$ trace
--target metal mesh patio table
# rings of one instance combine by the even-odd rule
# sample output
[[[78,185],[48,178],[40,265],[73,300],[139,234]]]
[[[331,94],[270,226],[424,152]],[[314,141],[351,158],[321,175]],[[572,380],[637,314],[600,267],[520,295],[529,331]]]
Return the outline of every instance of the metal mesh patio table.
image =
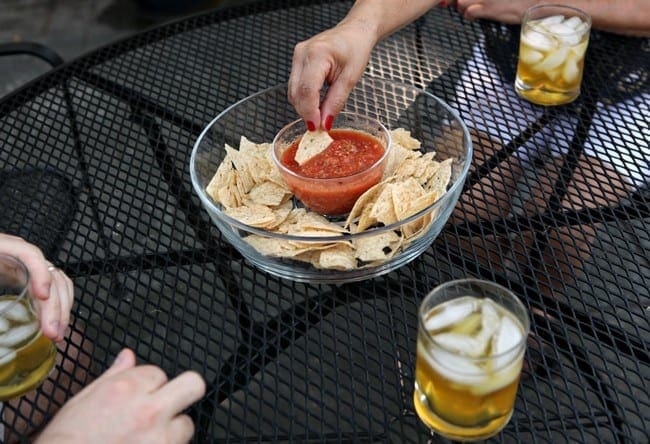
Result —
[[[213,11],[155,28],[99,49],[55,69],[0,101],[0,230],[20,235],[40,246],[74,281],[76,296],[70,335],[60,350],[59,371],[30,397],[5,405],[6,429],[20,433],[42,422],[62,401],[103,371],[122,347],[132,347],[141,361],[160,365],[170,376],[189,368],[201,372],[209,386],[206,396],[190,410],[197,426],[194,442],[438,442],[418,420],[412,405],[417,309],[426,293],[441,282],[468,275],[493,280],[515,291],[531,312],[531,333],[513,420],[494,441],[547,442],[647,442],[650,428],[650,199],[649,98],[649,41],[593,31],[580,98],[570,105],[545,109],[521,100],[513,91],[519,28],[488,22],[467,22],[450,9],[436,9],[377,45],[365,75],[396,80],[428,90],[457,110],[472,132],[475,156],[461,199],[442,233],[424,254],[399,270],[371,280],[341,285],[317,285],[281,280],[254,268],[231,247],[211,223],[191,188],[188,159],[195,139],[206,124],[223,109],[247,95],[287,80],[294,44],[340,21],[352,2],[269,1]],[[34,406],[28,417],[20,404]]]

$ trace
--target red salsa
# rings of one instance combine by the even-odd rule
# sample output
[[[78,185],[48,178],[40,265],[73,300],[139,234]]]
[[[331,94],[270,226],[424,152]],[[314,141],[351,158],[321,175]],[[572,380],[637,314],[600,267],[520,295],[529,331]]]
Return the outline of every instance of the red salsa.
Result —
[[[351,130],[332,130],[329,134],[333,141],[325,150],[310,159],[301,166],[294,159],[300,140],[296,140],[283,154],[281,161],[288,169],[300,175],[313,178],[334,178],[350,176],[363,171],[378,161],[384,153],[384,148],[378,140],[367,133]]]
[[[297,198],[312,210],[325,215],[341,215],[350,211],[361,194],[381,180],[386,161],[377,164],[384,154],[385,149],[381,142],[369,134],[357,131],[340,129],[329,132],[333,142],[323,151],[307,161],[301,166],[294,159],[300,140],[296,140],[282,155],[280,161],[288,169],[299,175],[282,174]]]

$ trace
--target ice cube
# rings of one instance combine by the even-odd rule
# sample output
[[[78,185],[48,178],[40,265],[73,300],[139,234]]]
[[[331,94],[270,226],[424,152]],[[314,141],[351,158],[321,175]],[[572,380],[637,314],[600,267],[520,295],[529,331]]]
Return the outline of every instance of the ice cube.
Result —
[[[461,298],[445,305],[443,307],[440,311],[428,317],[425,322],[425,327],[427,331],[434,332],[450,326],[470,315],[476,308],[476,304],[474,298]]]
[[[39,326],[38,322],[32,322],[32,323],[21,325],[11,329],[4,333],[0,334],[0,347],[14,347],[28,340],[39,330]]]
[[[528,30],[522,34],[522,44],[530,47],[536,50],[543,52],[549,51],[557,47],[558,41],[549,36],[539,32],[532,30]]]
[[[10,362],[16,357],[16,353],[13,349],[4,347],[0,347],[0,367],[5,365]]]
[[[523,335],[520,326],[508,316],[502,316],[500,324],[497,334],[493,339],[493,354],[501,354],[511,349],[521,342]]]
[[[520,52],[520,58],[524,63],[529,64],[535,64],[539,62],[543,59],[544,55],[540,52],[535,50],[522,48]]]
[[[523,340],[523,333],[521,327],[512,319],[508,316],[503,316],[498,330],[492,339],[491,355],[500,355],[494,358],[493,369],[498,370],[505,366],[515,358],[519,351],[519,348],[515,348]]]
[[[571,46],[579,43],[582,37],[582,33],[578,33],[572,28],[562,23],[550,25],[547,29],[563,44]]]
[[[449,381],[470,386],[476,384],[482,384],[488,377],[488,373],[483,369],[475,364],[471,358],[459,356],[449,352],[440,349],[425,351],[423,347],[417,352],[424,357],[433,370]]]
[[[576,33],[582,37],[589,29],[589,25],[585,22],[583,22],[575,28]]]
[[[488,342],[500,327],[500,318],[494,303],[491,299],[487,298],[481,303],[481,312],[482,316],[481,327],[481,331],[478,333],[477,338],[482,341]]]
[[[578,44],[582,38],[582,35],[578,33],[574,33],[570,34],[558,35],[557,38],[565,45],[573,46]]]
[[[477,330],[481,327],[481,313],[475,312],[470,315],[461,321],[455,324],[449,331],[455,333],[467,335],[471,335],[475,334]]]
[[[564,23],[554,23],[556,24],[551,24],[546,27],[546,28],[550,33],[558,35],[569,34],[573,34],[575,33],[573,28],[565,25]]]
[[[32,318],[27,308],[21,303],[15,303],[2,313],[6,319],[21,323],[29,322]]]
[[[557,80],[561,73],[561,69],[559,68],[554,70],[553,70],[545,73],[548,78],[553,81]]]
[[[544,27],[547,27],[561,23],[565,20],[563,15],[555,15],[553,16],[545,17],[545,18],[538,20],[534,20],[535,23]],[[528,22],[531,23],[532,21]]]
[[[443,333],[433,336],[433,340],[439,345],[449,351],[469,357],[480,357],[484,355],[487,345],[487,341],[482,341],[477,338],[462,334],[454,333]]]
[[[6,332],[10,327],[10,323],[7,319],[2,316],[0,316],[0,333]]]
[[[542,62],[532,67],[535,71],[539,72],[543,72],[547,74],[558,67],[563,63],[567,56],[569,49],[565,47],[561,47],[556,50],[548,54]]]
[[[567,83],[571,83],[575,82],[578,78],[580,71],[576,61],[574,57],[569,57],[565,63],[562,70],[562,77]]]
[[[581,18],[577,16],[574,16],[569,18],[563,22],[564,25],[573,29],[574,31],[578,29],[579,26],[583,24],[583,22]]]
[[[474,395],[483,396],[498,390],[513,382],[520,374],[523,358],[519,358],[505,368],[495,373],[488,373],[488,376],[482,383],[471,386],[470,390]]]
[[[573,56],[578,60],[579,60],[584,57],[588,44],[588,41],[584,41],[586,42],[583,42],[578,45],[573,46],[570,51]]]

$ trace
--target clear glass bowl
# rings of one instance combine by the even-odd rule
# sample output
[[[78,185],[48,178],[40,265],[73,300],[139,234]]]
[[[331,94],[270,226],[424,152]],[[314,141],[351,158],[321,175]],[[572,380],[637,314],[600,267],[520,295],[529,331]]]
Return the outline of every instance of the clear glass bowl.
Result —
[[[238,148],[241,135],[256,143],[268,143],[272,150],[272,142],[282,128],[299,117],[287,99],[287,85],[283,84],[258,92],[230,106],[209,123],[195,143],[190,160],[190,169],[192,184],[209,216],[225,237],[245,258],[260,269],[282,278],[315,283],[340,283],[363,280],[387,273],[410,262],[427,249],[439,234],[450,215],[460,195],[472,158],[472,145],[468,130],[455,111],[440,99],[421,89],[387,80],[364,77],[354,88],[343,111],[364,115],[377,120],[390,130],[404,128],[420,141],[422,152],[436,151],[436,161],[452,158],[451,179],[446,191],[439,199],[416,214],[392,224],[374,228],[358,233],[316,237],[291,235],[249,226],[227,215],[221,206],[207,194],[206,188],[226,154],[225,144]],[[268,256],[259,252],[243,239],[247,236],[255,235],[279,242],[321,243],[343,241],[356,241],[362,238],[380,237],[422,219],[431,220],[422,233],[387,260],[347,270],[317,268],[309,263],[287,258]],[[294,198],[294,206],[302,206],[299,200]],[[342,218],[331,218],[338,222]]]

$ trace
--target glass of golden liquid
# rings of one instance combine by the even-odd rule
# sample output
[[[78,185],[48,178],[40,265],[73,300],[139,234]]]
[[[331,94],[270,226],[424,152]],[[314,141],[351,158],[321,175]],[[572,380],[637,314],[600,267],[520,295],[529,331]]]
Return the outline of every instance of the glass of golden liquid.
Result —
[[[540,5],[528,8],[522,19],[519,54],[515,87],[518,94],[531,102],[542,105],[560,105],[574,101],[579,95],[583,73],[585,53],[589,42],[591,19],[589,15],[576,8],[559,5]]]
[[[452,440],[467,441],[485,439],[498,433],[508,422],[512,416],[530,325],[527,311],[519,299],[509,290],[495,283],[473,279],[462,279],[439,285],[424,298],[419,311],[414,399],[415,409],[420,419],[434,432]]]
[[[10,255],[0,254],[0,401],[8,400],[25,393],[40,385],[53,368],[56,356],[56,348],[52,341],[42,334],[36,308],[29,287],[29,274],[25,265],[18,259]]]

